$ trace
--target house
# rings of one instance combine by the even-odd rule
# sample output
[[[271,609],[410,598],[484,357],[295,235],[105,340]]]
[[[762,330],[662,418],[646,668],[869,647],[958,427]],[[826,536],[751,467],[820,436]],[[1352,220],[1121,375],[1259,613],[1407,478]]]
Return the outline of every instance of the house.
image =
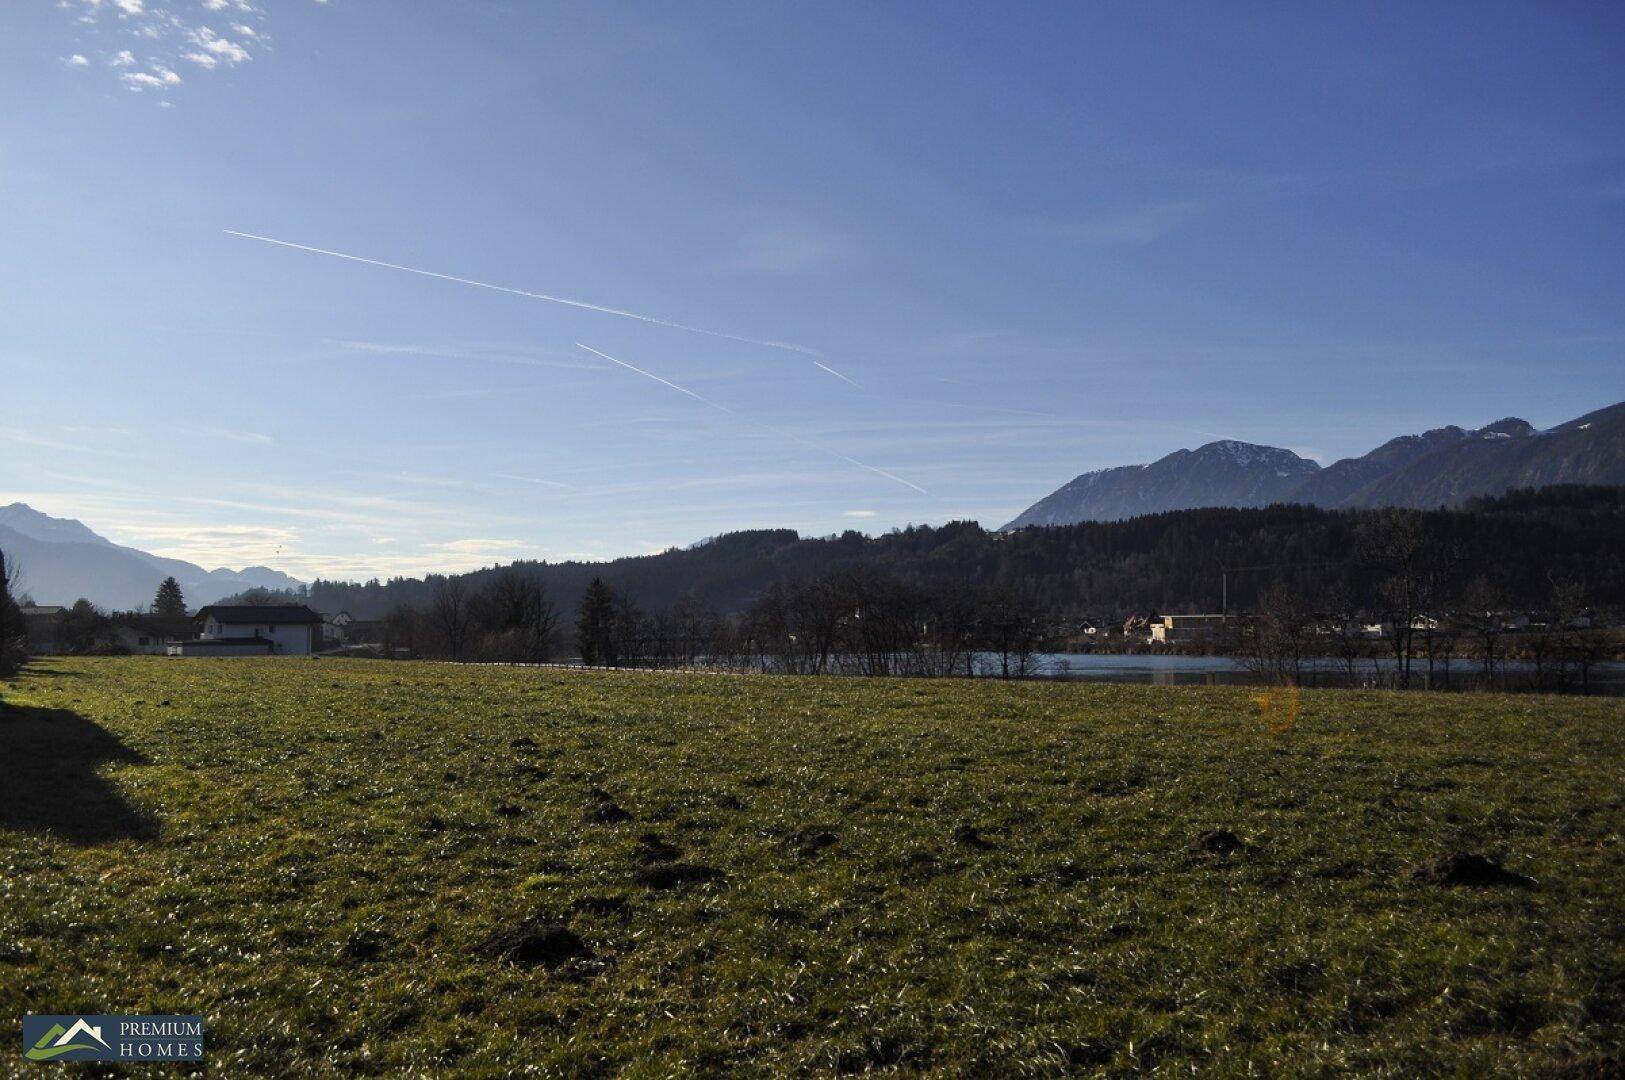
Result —
[[[323,620],[321,637],[324,645],[331,646],[342,645],[348,643],[350,639],[350,630],[355,621],[347,611],[341,611],[336,614]]]
[[[18,608],[22,618],[29,652],[37,654],[58,653],[64,651],[64,633],[67,609],[59,605],[40,605],[25,603]]]
[[[313,653],[319,643],[318,634],[323,622],[322,617],[305,605],[241,606],[212,605],[201,609],[192,619],[201,632],[195,640],[172,643],[167,650],[170,656],[306,655]]]
[[[165,616],[146,614],[116,613],[109,618],[105,637],[108,644],[133,654],[165,655],[170,644],[196,636],[196,629],[192,619],[186,616]]]
[[[1220,614],[1199,614],[1195,615],[1164,615],[1152,622],[1149,629],[1151,642],[1157,644],[1183,645],[1216,643],[1228,632],[1233,622],[1230,617]]]

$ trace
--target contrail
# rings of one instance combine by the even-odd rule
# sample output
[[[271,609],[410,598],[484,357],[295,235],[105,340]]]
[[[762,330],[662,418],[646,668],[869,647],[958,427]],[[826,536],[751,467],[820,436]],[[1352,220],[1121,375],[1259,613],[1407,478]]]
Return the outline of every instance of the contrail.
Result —
[[[888,479],[907,487],[922,495],[930,495],[925,489],[895,474],[806,439],[794,433],[764,424],[740,413],[736,410],[592,347],[578,342],[579,347],[603,359],[641,375],[762,430],[797,443]]]
[[[817,350],[787,342],[757,339],[697,327],[638,313],[566,298],[498,285],[287,241],[239,231],[226,229],[225,234],[298,250],[471,286],[626,318],[658,326],[815,357],[824,355]]]
[[[849,384],[858,389],[864,389],[861,385],[849,377],[819,361],[815,359],[811,362],[817,367],[831,375]]]

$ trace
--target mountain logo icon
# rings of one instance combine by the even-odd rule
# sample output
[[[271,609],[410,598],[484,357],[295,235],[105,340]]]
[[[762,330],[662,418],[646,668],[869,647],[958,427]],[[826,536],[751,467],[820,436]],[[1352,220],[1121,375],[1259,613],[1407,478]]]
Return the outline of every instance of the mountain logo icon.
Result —
[[[71,1052],[81,1050],[111,1050],[110,1046],[102,1037],[102,1027],[90,1025],[84,1017],[78,1017],[71,1026],[65,1028],[59,1023],[55,1024],[30,1048],[25,1051],[25,1058],[35,1061],[48,1061]],[[81,1039],[94,1041],[75,1041]]]

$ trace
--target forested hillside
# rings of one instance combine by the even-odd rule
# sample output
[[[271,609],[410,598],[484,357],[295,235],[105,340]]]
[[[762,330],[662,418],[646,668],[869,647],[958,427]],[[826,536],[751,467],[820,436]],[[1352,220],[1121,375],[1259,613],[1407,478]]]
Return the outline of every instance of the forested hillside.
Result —
[[[1369,555],[1370,539],[1390,510],[1324,510],[1300,506],[1174,511],[1117,522],[1098,522],[997,533],[967,522],[915,527],[871,538],[852,531],[835,537],[805,538],[788,529],[732,533],[683,549],[601,563],[518,563],[515,568],[538,578],[553,601],[571,608],[595,575],[644,609],[660,612],[689,595],[705,608],[723,613],[741,611],[774,582],[861,569],[919,585],[1013,586],[1034,592],[1049,608],[1110,618],[1132,613],[1215,610],[1226,578],[1231,609],[1249,608],[1268,585],[1280,581],[1312,598],[1363,597],[1382,570]],[[1440,595],[1454,595],[1482,579],[1511,605],[1540,605],[1558,582],[1580,584],[1593,603],[1613,606],[1625,600],[1625,488],[1561,486],[1472,501],[1459,509],[1409,512],[1423,538],[1422,557]],[[309,602],[325,613],[347,610],[358,618],[378,618],[396,604],[428,605],[441,577],[360,584],[316,581]],[[464,575],[471,587],[483,585],[494,569]]]

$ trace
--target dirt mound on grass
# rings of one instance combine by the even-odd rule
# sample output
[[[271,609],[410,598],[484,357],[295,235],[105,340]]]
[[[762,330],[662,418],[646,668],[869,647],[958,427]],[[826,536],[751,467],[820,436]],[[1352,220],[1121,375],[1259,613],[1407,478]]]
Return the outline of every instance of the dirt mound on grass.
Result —
[[[1476,853],[1457,851],[1433,858],[1414,868],[1411,875],[1415,880],[1438,885],[1458,885],[1474,887],[1509,886],[1528,887],[1535,883],[1532,878],[1507,869],[1498,862]]]
[[[674,889],[696,884],[715,883],[725,880],[723,873],[715,868],[699,864],[672,862],[646,868],[636,875],[636,880],[650,889]]]
[[[640,836],[637,854],[638,859],[646,864],[674,861],[682,855],[682,849],[670,843],[656,833],[650,832]]]
[[[831,830],[815,828],[809,828],[798,831],[789,838],[789,844],[800,855],[810,857],[838,843],[838,836]]]
[[[992,842],[983,837],[976,826],[966,823],[958,825],[952,830],[951,839],[957,844],[968,847],[985,850],[993,847]]]
[[[543,916],[533,916],[513,925],[499,928],[490,934],[481,945],[481,952],[486,956],[525,966],[557,967],[577,959],[584,959],[592,956],[592,950],[580,937],[562,923]]]
[[[584,813],[584,820],[590,823],[603,824],[613,824],[630,820],[633,816],[618,804],[606,791],[596,788],[592,792],[593,802]]]
[[[1234,854],[1250,851],[1252,847],[1230,829],[1214,829],[1202,833],[1192,845],[1194,850],[1222,857],[1228,857]]]

